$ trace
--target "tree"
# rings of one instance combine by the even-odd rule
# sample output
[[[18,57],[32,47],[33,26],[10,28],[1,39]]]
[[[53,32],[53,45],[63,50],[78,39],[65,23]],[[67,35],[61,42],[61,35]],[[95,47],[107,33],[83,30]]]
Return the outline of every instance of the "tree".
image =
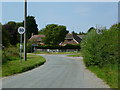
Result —
[[[0,22],[0,44],[2,44],[2,24]]]
[[[13,45],[15,45],[20,42],[20,37],[19,39],[20,35],[18,32],[18,29],[21,25],[23,28],[24,24],[24,21],[22,22],[17,23],[13,21],[11,21],[6,24],[2,25],[2,41],[4,46]],[[32,33],[37,34],[38,34],[38,30],[36,22],[33,16],[28,16],[27,19],[27,38],[29,39],[30,38]]]
[[[5,45],[5,42],[10,42],[11,45],[16,45],[18,43],[18,37],[17,37],[17,34],[18,34],[17,29],[18,27],[16,26],[16,22],[13,22],[13,21],[9,22],[6,24],[2,26],[2,30],[3,32],[2,33],[4,34],[2,35],[3,40],[2,39],[3,43]],[[6,41],[7,40],[7,41]]]
[[[78,34],[74,31],[72,31],[72,34],[76,34],[76,35]]]
[[[2,45],[6,47],[10,45],[9,39],[8,35],[9,36],[7,31],[3,30],[2,31]]]
[[[79,35],[85,35],[87,34],[83,32],[79,32]]]
[[[44,32],[45,38],[43,38],[43,40],[45,43],[46,44],[57,45],[61,42],[65,40],[64,39],[66,35],[68,32],[66,29],[66,26],[59,25],[55,24],[51,24],[47,25],[43,30],[42,28],[43,32],[42,30],[43,34]]]
[[[3,35],[0,35],[0,40],[1,38],[0,43],[1,44],[6,47],[9,46],[10,43],[9,42],[8,34],[7,31],[3,30],[2,29],[2,24],[0,22],[0,33]]]
[[[22,22],[18,23],[14,22],[15,21],[11,21],[6,24],[2,25],[2,42],[3,46],[7,46],[11,44],[12,45],[16,45],[19,41],[20,34],[19,36],[18,32],[18,28],[21,26],[23,26],[23,23]]]
[[[43,28],[39,31],[38,32],[39,35],[42,34],[40,35],[44,34],[45,28]]]
[[[37,26],[38,26],[36,23],[35,17],[33,16],[28,16],[26,20],[27,24],[27,29],[26,27],[27,31],[27,39],[29,39],[30,38],[32,33],[37,34],[38,34],[38,30]],[[24,24],[24,21],[23,22]]]

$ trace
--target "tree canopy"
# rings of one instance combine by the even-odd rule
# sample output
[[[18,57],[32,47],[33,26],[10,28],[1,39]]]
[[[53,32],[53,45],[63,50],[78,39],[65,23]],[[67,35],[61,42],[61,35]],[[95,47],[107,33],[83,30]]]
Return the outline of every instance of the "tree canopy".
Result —
[[[27,39],[29,39],[30,38],[32,33],[37,34],[38,34],[38,30],[37,26],[38,26],[36,23],[35,17],[33,16],[28,16],[26,21],[27,23]],[[23,22],[24,24],[24,21]]]
[[[2,35],[3,44],[4,46],[8,45],[8,41],[11,45],[16,45],[18,43],[17,30],[18,27],[16,22],[10,21],[12,22],[9,22],[6,24],[2,26],[2,32],[3,30]]]
[[[66,35],[69,31],[66,30],[66,26],[54,24],[50,24],[48,25],[40,31],[40,35],[41,33],[45,35],[45,39],[44,37],[43,40],[45,43],[46,44],[57,45],[61,42],[65,40],[64,39]]]
[[[21,26],[25,27],[24,26],[24,21],[22,22],[17,22],[11,21],[3,25],[1,25],[2,27],[2,42],[3,46],[14,45],[15,45],[20,42],[20,34],[18,32],[18,28]],[[30,38],[32,33],[37,34],[38,34],[38,30],[36,22],[34,17],[32,16],[28,16],[27,19],[27,39],[29,39]]]
[[[76,35],[78,34],[74,31],[72,31],[72,34],[76,34]]]

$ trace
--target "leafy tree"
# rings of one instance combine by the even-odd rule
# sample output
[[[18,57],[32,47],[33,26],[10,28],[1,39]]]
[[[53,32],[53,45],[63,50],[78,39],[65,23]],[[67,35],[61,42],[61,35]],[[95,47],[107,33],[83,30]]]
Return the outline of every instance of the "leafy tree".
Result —
[[[10,45],[8,32],[4,30],[2,30],[2,45],[6,47]]]
[[[39,31],[38,32],[39,35],[42,34],[40,35],[44,34],[45,28],[44,28]]]
[[[1,44],[6,47],[10,45],[8,44],[10,44],[8,38],[9,40],[7,31],[3,30],[2,29],[2,24],[0,22],[0,35],[1,33],[0,38],[0,44]],[[4,36],[4,37],[3,38],[3,36]]]
[[[87,34],[83,39],[81,43],[82,50],[81,50],[83,54],[85,64],[87,65],[85,66],[97,66],[102,67],[109,64],[117,64],[119,60],[119,56],[118,55],[119,51],[118,47],[119,47],[118,37],[119,39],[118,33],[120,30],[120,24],[116,24],[112,26],[111,27],[111,28],[107,30],[105,29],[104,28],[102,34],[98,34],[95,29],[92,30],[88,33]]]
[[[78,34],[74,31],[72,31],[72,34],[76,34],[76,35]]]
[[[59,25],[55,24],[51,24],[47,25],[43,30],[42,28],[42,32],[45,36],[46,37],[42,40],[44,40],[45,44],[57,45],[61,42],[65,40],[64,39],[66,35],[68,32],[66,29],[66,26]]]
[[[2,32],[3,34],[2,34],[2,41],[3,41],[3,45],[5,45],[5,46],[8,45],[7,43],[10,42],[11,45],[16,45],[18,43],[18,37],[17,37],[17,34],[18,34],[17,29],[18,27],[16,26],[16,22],[13,22],[13,21],[9,22],[8,23],[2,26],[2,30],[3,32]],[[6,45],[5,44],[6,44]]]
[[[28,16],[26,20],[27,24],[27,39],[29,39],[30,38],[32,33],[37,34],[38,34],[38,30],[37,26],[38,26],[36,23],[35,17],[33,16]],[[24,24],[24,21],[23,22]]]
[[[24,26],[24,21],[22,22],[17,23],[13,21],[11,21],[6,24],[2,25],[2,29],[3,33],[2,31],[2,37],[3,45],[5,46],[9,45],[8,44],[9,41],[9,44],[14,45],[16,45],[19,41],[20,43],[20,37],[19,39],[20,35],[19,33],[18,35],[18,29],[20,26]],[[27,19],[27,39],[29,39],[30,38],[32,33],[37,34],[38,34],[38,30],[36,22],[34,17],[32,16],[28,16]]]
[[[2,24],[0,22],[0,44],[2,44]]]
[[[83,32],[79,32],[79,35],[85,35],[87,34]]]

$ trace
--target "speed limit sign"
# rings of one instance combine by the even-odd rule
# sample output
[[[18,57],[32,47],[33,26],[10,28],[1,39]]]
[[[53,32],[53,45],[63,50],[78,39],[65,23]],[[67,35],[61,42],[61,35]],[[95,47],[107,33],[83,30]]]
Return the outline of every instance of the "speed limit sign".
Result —
[[[21,34],[25,33],[25,28],[23,27],[19,27],[18,29],[18,33]]]
[[[20,62],[22,62],[22,34],[25,33],[25,28],[24,27],[20,27],[18,28],[18,32],[20,35]]]

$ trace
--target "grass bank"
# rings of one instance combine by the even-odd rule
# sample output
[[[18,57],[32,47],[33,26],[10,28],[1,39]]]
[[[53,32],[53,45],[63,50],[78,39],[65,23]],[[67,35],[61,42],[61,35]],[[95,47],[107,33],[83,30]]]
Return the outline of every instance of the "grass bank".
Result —
[[[118,88],[118,65],[114,64],[115,65],[107,65],[101,68],[100,68],[96,66],[92,66],[88,67],[89,70],[95,73],[98,77],[102,79],[112,88]]]
[[[75,53],[77,54],[67,55],[69,57],[81,57],[83,55],[80,53]]]
[[[7,76],[9,76],[15,74],[24,72],[30,70],[39,66],[45,63],[46,60],[44,60],[46,59],[41,56],[32,55],[28,55],[27,60],[27,61],[22,60],[22,63],[20,63],[19,59],[15,59],[10,61],[8,61],[2,65],[2,77]]]

